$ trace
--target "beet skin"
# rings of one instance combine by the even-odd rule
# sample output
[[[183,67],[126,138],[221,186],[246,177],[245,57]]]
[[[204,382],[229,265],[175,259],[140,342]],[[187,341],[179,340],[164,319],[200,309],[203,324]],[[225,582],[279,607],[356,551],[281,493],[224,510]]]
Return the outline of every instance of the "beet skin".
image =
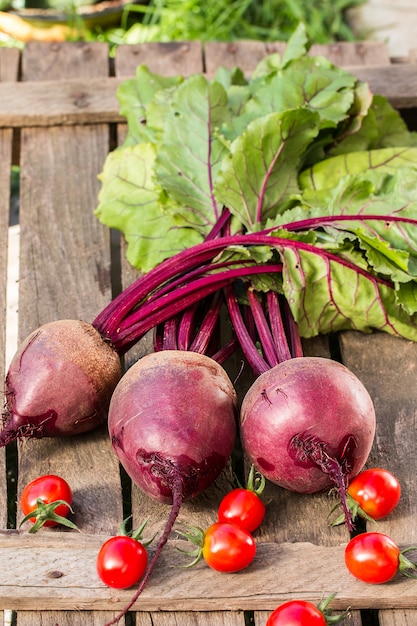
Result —
[[[129,369],[118,384],[111,400],[109,412],[109,431],[116,454],[133,481],[148,495],[159,501],[172,504],[172,485],[181,476],[183,499],[191,498],[205,490],[218,476],[225,467],[233,449],[236,433],[236,395],[233,387],[223,368],[211,358],[197,353],[175,350],[167,350],[150,354],[142,358]]]
[[[3,430],[0,434],[0,446],[21,437],[67,436],[89,431],[106,421],[111,395],[122,374],[120,356],[91,324],[77,320],[58,320],[43,325],[33,332],[22,342],[14,356],[8,370],[5,382],[5,405],[3,415]]]
[[[330,359],[315,357],[299,357],[286,360],[259,376],[244,398],[241,410],[241,434],[242,444],[251,462],[268,480],[290,490],[302,493],[313,493],[328,489],[339,481],[339,486],[342,490],[341,479],[346,483],[361,470],[367,459],[374,439],[376,418],[373,403],[367,390],[358,378],[343,365]]]

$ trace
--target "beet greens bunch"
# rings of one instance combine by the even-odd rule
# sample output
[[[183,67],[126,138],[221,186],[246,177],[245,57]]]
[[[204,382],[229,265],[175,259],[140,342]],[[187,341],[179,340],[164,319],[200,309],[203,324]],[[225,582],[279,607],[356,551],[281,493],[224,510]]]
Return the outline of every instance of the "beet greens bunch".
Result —
[[[99,315],[96,321],[101,332],[118,346],[136,343],[138,336],[231,283],[240,285],[237,291],[239,305],[246,305],[248,285],[262,303],[270,292],[285,300],[302,338],[351,328],[365,332],[378,329],[413,340],[417,339],[416,294],[417,262],[417,138],[383,96],[371,94],[368,86],[322,57],[310,57],[304,29],[301,25],[290,40],[283,55],[266,56],[248,80],[239,69],[219,69],[211,81],[203,75],[164,77],[151,73],[146,66],[138,66],[136,77],[121,84],[118,94],[122,112],[126,117],[129,129],[124,144],[108,155],[101,176],[102,186],[95,215],[108,226],[120,229],[128,242],[127,259],[145,275]],[[179,338],[180,346],[185,344],[183,332]]]

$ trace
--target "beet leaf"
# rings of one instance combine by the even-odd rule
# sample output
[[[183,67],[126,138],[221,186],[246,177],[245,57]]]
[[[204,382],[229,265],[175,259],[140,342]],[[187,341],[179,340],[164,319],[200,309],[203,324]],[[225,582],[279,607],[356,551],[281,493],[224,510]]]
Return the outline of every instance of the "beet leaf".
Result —
[[[98,327],[121,348],[131,343],[153,320],[139,321],[142,311],[162,311],[155,318],[158,325],[181,313],[181,302],[165,312],[159,298],[175,303],[173,290],[180,287],[187,295],[187,306],[193,307],[197,293],[186,286],[189,279],[208,296],[229,283],[228,270],[250,283],[258,292],[284,294],[302,337],[351,328],[367,332],[376,328],[417,341],[417,194],[417,140],[385,98],[371,93],[368,86],[324,58],[310,56],[303,26],[292,36],[283,55],[274,54],[262,60],[249,79],[241,70],[220,68],[212,80],[199,73],[189,77],[161,77],[140,66],[135,77],[120,86],[118,96],[130,130],[124,145],[108,155],[100,178],[102,184],[96,214],[102,222],[121,231],[127,240],[127,260],[149,276],[129,291],[121,309],[118,300],[99,316]],[[269,263],[283,269],[277,273],[250,271],[258,264],[266,268]],[[209,248],[210,240],[223,239],[216,248]],[[251,234],[262,233],[261,239],[253,240]]]

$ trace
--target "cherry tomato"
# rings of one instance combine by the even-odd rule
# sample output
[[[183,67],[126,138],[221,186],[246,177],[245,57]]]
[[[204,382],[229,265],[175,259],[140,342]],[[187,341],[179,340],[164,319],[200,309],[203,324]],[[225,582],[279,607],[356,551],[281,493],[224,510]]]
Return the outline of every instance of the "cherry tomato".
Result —
[[[101,547],[97,556],[96,565],[96,569],[99,577],[107,586],[121,589],[128,588],[138,582],[145,572],[148,564],[148,555],[145,546],[139,541],[129,536],[119,535],[107,540]]]
[[[251,534],[245,530],[233,524],[217,522],[209,527],[204,534],[204,540],[202,550],[202,555],[208,566],[215,570],[222,572],[236,572],[248,567],[255,557],[256,551],[256,544]]]
[[[266,622],[266,626],[326,626],[326,619],[322,612],[313,604],[307,601],[299,600],[292,600],[287,602],[286,602],[275,609]]]
[[[20,499],[20,505],[25,517],[22,523],[28,519],[33,523],[36,530],[42,525],[51,527],[60,524],[64,524],[73,528],[77,527],[66,518],[71,510],[72,496],[72,490],[68,483],[62,478],[56,475],[48,474],[37,478],[27,484],[23,490]],[[33,516],[29,515],[34,512]]]
[[[402,566],[400,549],[392,539],[383,533],[373,532],[365,532],[354,537],[348,544],[345,550],[345,562],[348,570],[358,579],[364,582],[375,584],[379,584],[387,582],[395,576]]]
[[[237,488],[227,493],[220,503],[218,510],[218,522],[228,522],[234,524],[247,531],[252,532],[259,527],[263,520],[265,515],[266,507],[258,495],[253,490],[242,488]]]
[[[374,520],[378,520],[385,517],[394,510],[400,500],[401,490],[400,484],[396,477],[387,470],[379,468],[374,468],[361,471],[350,483],[348,489],[348,493],[359,505],[362,510]]]

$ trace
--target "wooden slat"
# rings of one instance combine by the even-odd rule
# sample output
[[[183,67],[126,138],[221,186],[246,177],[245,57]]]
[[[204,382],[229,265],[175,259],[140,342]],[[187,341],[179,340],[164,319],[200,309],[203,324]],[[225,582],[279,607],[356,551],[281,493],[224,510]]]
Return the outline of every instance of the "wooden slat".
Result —
[[[153,72],[168,76],[179,75],[188,75],[197,72],[202,71],[203,55],[202,43],[198,41],[191,41],[189,42],[151,43],[146,43],[138,45],[122,45],[117,48],[115,61],[117,77],[133,76],[138,65],[147,65]]]
[[[2,47],[0,51],[0,83],[12,83],[18,80],[20,59],[20,51],[16,48],[8,48]]]
[[[335,64],[342,66],[364,66],[368,67],[373,66],[390,65],[390,57],[388,48],[385,42],[379,41],[365,41],[363,42],[337,42],[329,44],[313,44],[309,50],[310,55],[321,55],[325,57]]]
[[[189,526],[201,526],[205,527],[215,521],[213,513],[216,505],[224,493],[232,484],[232,475],[229,468],[218,482],[205,493],[191,502],[184,503],[178,521]],[[139,525],[144,518],[150,518],[146,528],[150,537],[155,532],[161,531],[167,519],[170,507],[153,501],[141,492],[137,487],[133,485],[132,498],[132,512],[135,526]],[[115,61],[116,76],[133,75],[138,61],[138,47],[128,45],[117,50]],[[142,63],[146,54],[146,61],[152,71],[163,71],[163,67],[167,60],[166,55],[172,48],[158,45],[156,46],[146,46],[144,53],[140,47],[141,54],[140,58]],[[186,69],[188,73],[201,72],[203,68],[201,48],[200,44],[192,47],[186,54]],[[126,355],[126,367],[148,352],[152,350],[152,332],[143,341]],[[123,248],[122,252],[123,286],[127,286],[138,276],[138,272],[127,263]],[[125,126],[121,125],[119,129],[119,142],[123,141]],[[174,46],[173,54],[178,52]]]
[[[417,344],[403,340],[381,333],[368,336],[352,332],[341,335],[343,361],[363,382],[372,396],[375,406],[377,418],[377,430],[373,448],[367,463],[368,468],[378,466],[387,468],[397,476],[402,486],[401,500],[396,510],[385,519],[378,521],[377,530],[391,536],[396,542],[405,545],[415,545],[417,541],[417,532],[415,521],[417,514],[417,505],[415,496],[417,485],[417,465],[415,451],[417,443],[415,424],[415,408],[417,404],[417,388],[415,384],[417,372]],[[417,622],[417,612],[387,611],[379,611],[379,626],[403,626]],[[372,524],[368,524],[368,530],[375,530]],[[402,583],[396,588],[401,594]]]
[[[106,76],[99,78],[95,75],[86,80],[80,77],[69,78],[62,74],[55,80],[45,80],[40,84],[33,81],[27,82],[0,84],[0,126],[9,127],[57,126],[89,123],[95,124],[120,121],[119,109],[116,97],[116,91],[120,81],[115,78]]]
[[[6,361],[6,348],[7,334],[6,330],[7,316],[7,287],[8,256],[12,251],[8,249],[9,225],[11,194],[11,175],[13,156],[13,131],[9,129],[0,129],[0,187],[2,191],[0,195],[0,380],[4,380]],[[16,49],[12,53],[9,49],[1,48],[0,53],[0,81],[4,81],[9,83],[18,79],[19,63],[19,56]],[[6,527],[8,522],[8,512],[5,459],[5,451],[3,448],[0,452],[0,521],[1,527]]]
[[[413,422],[413,410],[417,396],[409,389],[417,369],[417,345],[380,333],[371,336],[350,332],[340,334],[341,353],[344,363],[362,380],[372,397],[377,415],[377,428],[373,449],[367,463],[368,467],[376,466],[388,468],[398,477],[402,485],[402,497],[399,507],[385,520],[378,521],[378,530],[392,536],[396,542],[416,542],[416,535],[413,521],[417,511],[414,499],[416,484],[415,476],[417,465],[410,459],[412,447],[416,444],[413,427],[408,438],[405,432]],[[402,623],[401,613],[397,611],[379,611],[379,621],[381,626],[394,626]],[[417,621],[416,613],[409,615],[411,623]],[[396,416],[397,407],[401,407],[401,419]],[[372,524],[367,524],[369,530],[375,530]],[[403,429],[399,428],[399,423],[404,424]],[[406,448],[411,444],[410,453]]]
[[[394,512],[385,519],[378,522],[378,530],[390,534],[395,541],[414,545],[417,544],[417,528],[415,522],[417,515],[417,502],[415,496],[417,485],[417,458],[414,453],[417,443],[415,423],[417,400],[417,387],[415,383],[417,372],[417,344],[381,333],[370,335],[350,332],[341,335],[342,354],[344,363],[363,381],[373,399],[377,417],[377,431],[373,447],[367,465],[372,466],[379,465],[391,470],[398,478],[402,485],[402,493],[400,503]]]
[[[12,159],[12,139],[13,135],[11,130],[0,130],[0,187],[3,191],[0,195],[0,379],[4,380],[5,367],[6,335],[7,280],[8,235],[10,196],[10,182]],[[5,449],[0,450],[0,521],[1,527],[6,527],[8,521],[7,516],[8,507],[7,502],[6,472],[5,465]]]
[[[188,561],[187,557],[178,553],[177,547],[185,548],[186,542],[172,539],[162,553],[160,563],[134,608],[139,611],[208,611],[271,610],[283,602],[294,597],[317,602],[333,593],[338,593],[332,603],[335,610],[342,610],[349,606],[353,609],[368,608],[384,608],[417,609],[415,581],[398,576],[393,583],[384,585],[371,585],[355,580],[344,567],[344,545],[320,546],[309,543],[273,543],[259,542],[257,555],[252,566],[239,573],[223,575],[211,569],[201,562],[191,569],[180,567]],[[98,535],[76,535],[51,531],[38,536],[0,536],[2,558],[7,559],[8,567],[0,570],[0,609],[7,606],[22,610],[108,610],[113,607],[121,608],[132,595],[132,590],[117,590],[108,588],[99,581],[95,573],[95,555],[101,539]],[[28,567],[22,568],[22,561]]]
[[[116,95],[117,89],[123,79],[116,77],[107,77],[101,78],[93,77],[87,80],[79,78],[46,81],[42,84],[27,82],[0,84],[0,127],[26,127],[83,124],[116,123],[124,120],[119,114],[119,105]],[[347,70],[361,80],[368,83],[373,92],[385,95],[396,108],[409,108],[417,106],[417,72],[412,64],[393,65],[369,67],[365,66],[346,66]],[[184,70],[181,75],[187,75]]]
[[[48,626],[103,626],[109,619],[109,612],[95,611],[88,610],[81,612],[74,610],[62,612],[52,611],[43,611],[41,617],[41,626]],[[35,623],[32,611],[19,611],[18,618],[18,622],[17,626],[34,626]]]
[[[10,329],[6,333],[7,316],[6,307],[11,305],[7,300],[7,272],[11,270],[8,266],[8,254],[12,254],[12,250],[8,250],[9,223],[11,170],[13,161],[13,129],[0,129],[0,188],[2,192],[0,196],[0,380],[4,380],[5,370],[7,366],[6,358],[10,358],[6,350],[12,351],[16,348],[13,343],[17,334]],[[3,447],[0,453],[0,526],[5,529],[9,523],[13,524],[13,513],[9,509],[9,500],[13,496],[8,492],[7,479],[11,482],[16,477],[11,475],[7,476],[6,457],[6,451]],[[18,79],[20,56],[18,49],[0,48],[0,82],[12,82]],[[17,284],[9,287],[17,289]]]
[[[389,610],[389,609],[383,611],[379,613],[379,626],[413,626],[416,622],[416,613],[417,612],[405,609]]]
[[[235,67],[244,67],[249,72],[253,71],[259,62],[268,54],[278,54],[282,55],[286,47],[284,42],[241,41],[224,43],[220,42],[206,42],[205,47],[205,65],[208,75],[213,75],[218,67],[223,66],[231,69]],[[315,44],[310,49],[309,54],[324,56],[336,65],[347,66],[374,66],[389,65],[390,59],[387,46],[382,42],[343,42],[326,45]]]
[[[167,47],[149,44],[144,47],[140,46],[122,46],[118,48],[115,60],[116,76],[122,78],[134,75],[138,63],[146,63],[151,71],[164,73],[175,74],[201,72],[203,68],[201,46],[193,44],[191,48],[185,50],[185,59],[178,55],[178,46]],[[200,613],[194,611],[170,613],[152,611],[148,613],[141,612],[136,614],[136,626],[169,626],[177,624],[181,626],[245,626],[244,615],[240,612],[231,613],[226,606],[224,611],[212,611]],[[177,521],[188,527],[195,526],[206,527],[214,521],[213,509],[227,490],[231,488],[232,480],[231,468],[229,467],[219,480],[205,493],[191,502],[184,503]],[[132,489],[132,514],[134,527],[138,526],[143,519],[148,519],[146,536],[161,532],[166,522],[170,507],[156,502],[151,499],[133,484]],[[125,363],[127,368],[144,355],[153,350],[152,331],[126,355]],[[139,273],[127,263],[125,256],[125,247],[122,241],[122,283],[124,288],[136,279]],[[118,124],[118,137],[119,145],[123,142],[126,130],[126,124]],[[183,55],[184,51],[181,45],[179,54]],[[173,59],[173,64],[166,65]]]
[[[66,318],[82,319],[88,322],[110,301],[112,293],[109,231],[93,215],[99,186],[97,177],[109,149],[109,131],[106,125],[95,124],[90,126],[65,126],[46,128],[23,128],[21,132],[21,184],[20,207],[21,242],[19,330],[21,339],[41,324],[55,319]],[[19,494],[24,484],[37,476],[51,472],[63,476],[73,488],[74,521],[83,532],[106,534],[117,531],[123,516],[119,466],[112,451],[106,428],[76,438],[27,440],[19,448]],[[108,74],[108,49],[106,45],[84,46],[67,44],[62,46],[30,45],[23,52],[23,79],[34,85],[45,80],[53,81],[65,76],[73,79],[77,74],[87,80]],[[49,613],[53,605],[32,605],[32,609],[43,613],[24,614],[28,623],[59,623],[67,618]],[[79,580],[84,580],[84,571],[79,568]]]
[[[236,610],[237,611],[213,611],[207,612],[185,611],[178,611],[174,613],[167,613],[163,611],[155,613],[151,612],[149,618],[147,614],[136,613],[136,626],[245,626],[245,619],[244,612]],[[147,621],[149,619],[152,621]]]

